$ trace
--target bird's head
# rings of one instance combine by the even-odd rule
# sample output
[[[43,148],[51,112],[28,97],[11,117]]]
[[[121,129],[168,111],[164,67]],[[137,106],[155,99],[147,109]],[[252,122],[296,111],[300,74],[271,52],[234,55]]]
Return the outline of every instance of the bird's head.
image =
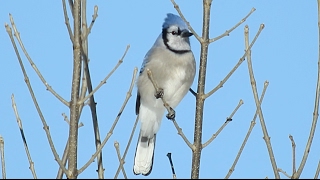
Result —
[[[179,16],[169,13],[168,13],[164,23],[163,22],[162,31],[162,38],[164,43],[168,49],[174,52],[178,53],[182,53],[189,52],[191,49],[189,39],[189,37],[193,35],[191,32],[190,33],[186,24]]]

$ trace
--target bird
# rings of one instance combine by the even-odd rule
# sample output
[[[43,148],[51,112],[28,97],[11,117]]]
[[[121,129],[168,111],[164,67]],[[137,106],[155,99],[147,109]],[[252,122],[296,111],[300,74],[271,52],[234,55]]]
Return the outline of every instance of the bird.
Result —
[[[156,139],[156,134],[160,127],[165,110],[162,100],[158,97],[154,96],[157,92],[148,76],[147,72],[148,68],[151,71],[154,81],[162,91],[162,96],[171,108],[175,108],[187,93],[193,82],[195,75],[195,71],[196,65],[194,56],[191,50],[189,37],[193,35],[188,29],[188,27],[181,17],[172,13],[168,13],[162,26],[162,31],[151,48],[147,53],[144,58],[136,84],[137,84],[136,115],[138,115],[140,122],[140,130],[135,154],[133,170],[134,174],[137,175],[141,174],[147,176],[151,173],[153,164],[154,154]]]

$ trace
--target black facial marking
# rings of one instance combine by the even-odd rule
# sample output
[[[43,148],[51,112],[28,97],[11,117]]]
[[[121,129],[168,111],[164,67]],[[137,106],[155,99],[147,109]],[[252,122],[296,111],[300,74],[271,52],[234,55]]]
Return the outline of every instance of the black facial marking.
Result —
[[[191,51],[189,50],[175,50],[171,48],[168,44],[168,40],[169,41],[167,37],[167,29],[162,29],[162,38],[165,45],[169,50],[175,53],[179,54],[183,54],[189,52]],[[181,31],[179,27],[178,29],[178,33],[176,34],[180,35],[181,33]]]

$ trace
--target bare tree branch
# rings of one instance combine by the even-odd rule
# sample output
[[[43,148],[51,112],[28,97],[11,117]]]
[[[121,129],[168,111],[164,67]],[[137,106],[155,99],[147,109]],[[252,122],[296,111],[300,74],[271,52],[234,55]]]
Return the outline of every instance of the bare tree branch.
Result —
[[[98,17],[98,7],[99,6],[95,5],[94,10],[94,15],[93,13],[92,18],[89,28],[87,29],[86,38],[91,32],[91,30],[97,17]]]
[[[59,100],[64,104],[67,106],[69,106],[69,103],[64,99],[57,93],[52,89],[52,88],[46,81],[36,66],[27,52],[24,46],[20,37],[20,34],[17,29],[12,16],[9,14],[11,24],[14,31],[14,35],[19,43],[20,46],[28,60],[30,64],[37,74],[42,82],[46,87],[48,91],[49,91]],[[11,29],[10,27],[10,31],[11,33]]]
[[[65,166],[67,161],[69,148],[68,140],[67,142],[63,153],[62,160],[61,160],[64,166]],[[62,169],[60,168],[59,167],[58,173],[56,177],[56,179],[62,179],[63,173]],[[64,119],[69,126],[70,124],[70,122],[66,114],[64,113],[62,113],[62,115],[64,118]],[[78,126],[79,129],[81,127],[85,125],[81,122],[80,122]]]
[[[124,161],[126,157],[128,151],[133,137],[136,127],[138,123],[139,118],[138,117],[137,115],[136,118],[134,125],[132,129],[132,131],[130,135],[129,141],[128,142],[124,153],[119,164],[117,171],[114,177],[114,179],[118,179],[117,178],[119,174],[120,170],[121,169],[123,168],[123,164],[126,162]]]
[[[228,179],[231,175],[233,172],[238,161],[243,150],[250,135],[252,131],[252,130],[256,123],[257,111],[257,109],[255,113],[255,114],[252,121],[251,120],[250,126],[243,142],[235,159],[225,178],[226,179]],[[267,88],[269,84],[269,82],[267,81],[265,81],[264,86],[260,99],[260,103],[261,105]]]
[[[290,178],[292,177],[285,172],[287,171],[285,171],[280,168],[278,168],[278,172],[279,172],[283,173],[286,177]]]
[[[189,90],[196,98],[197,94],[194,90],[190,88]]]
[[[239,22],[233,27],[231,29],[227,30],[222,34],[216,37],[209,40],[210,44],[211,43],[220,39],[226,36],[229,36],[230,33],[244,22],[245,22],[248,17],[257,9],[253,8],[252,8],[250,12]]]
[[[316,172],[314,178],[314,179],[318,179],[318,178],[320,171],[320,160],[319,160]]]
[[[64,119],[64,122],[65,120],[67,124],[70,125],[70,122],[66,114],[64,113],[62,113],[62,115]],[[85,125],[81,122],[80,122],[78,126],[79,129],[81,127]]]
[[[6,175],[5,164],[4,149],[4,140],[2,136],[0,134],[0,152],[1,156],[0,154],[1,159],[2,173],[2,179],[6,179]]]
[[[88,47],[88,34],[89,34],[87,26],[86,9],[86,0],[82,0],[82,11],[81,16],[82,14],[81,20],[82,18],[82,35],[81,33],[82,41],[81,47],[82,55],[83,65],[85,81],[86,82],[82,81],[84,85],[84,83],[85,83],[88,89],[88,93],[92,93],[92,85],[88,62],[89,62]],[[89,100],[89,105],[90,107],[94,133],[96,149],[98,149],[101,144],[101,140],[100,135],[98,121],[96,109],[96,104],[93,93]],[[100,179],[104,179],[104,171],[102,157],[102,152],[101,150],[97,157],[97,163],[98,167],[97,171],[99,180]],[[81,97],[82,100],[85,97]],[[83,103],[81,103],[81,106],[83,106]]]
[[[296,145],[292,135],[289,135],[290,141],[291,139],[292,147],[292,165],[293,169],[292,170],[292,174],[295,174],[296,172],[296,164],[295,159],[296,155],[295,157],[295,151]]]
[[[79,101],[78,103],[81,104],[83,103],[93,95],[103,84],[105,84],[108,79],[113,73],[120,65],[122,63],[125,56],[127,52],[130,47],[130,45],[127,45],[127,47],[124,54],[120,60],[118,62],[114,68],[100,83],[97,87],[84,98]]]
[[[66,24],[69,35],[69,37],[73,45],[74,41],[73,34],[69,23],[69,19],[66,8],[66,4],[65,0],[62,0],[63,9],[65,20],[65,24]]]
[[[212,95],[214,93],[222,87],[223,87],[224,84],[230,77],[241,64],[245,59],[245,58],[247,55],[249,49],[250,51],[252,47],[256,41],[264,27],[265,26],[260,26],[260,27],[252,42],[251,42],[249,47],[248,50],[246,50],[242,57],[240,58],[238,62],[234,67],[226,76],[217,86],[206,94],[204,96],[205,99]]]
[[[73,0],[68,0],[70,9],[71,12],[73,17],[74,17],[74,13],[73,10],[74,12],[73,7],[74,9],[73,4],[74,6]]]
[[[78,144],[78,131],[79,109],[79,98],[81,70],[81,41],[81,0],[74,0],[73,10],[74,20],[74,32],[73,55],[73,62],[72,85],[71,91],[70,112],[70,117],[69,136],[69,140],[68,165],[69,177],[67,174],[67,178],[73,179],[77,178],[78,174],[77,168],[78,156],[77,152]]]
[[[33,162],[30,154],[29,151],[27,144],[26,138],[25,137],[23,128],[21,119],[20,119],[17,108],[14,97],[14,95],[13,93],[11,97],[12,101],[12,105],[16,118],[20,131],[21,135],[24,145],[28,160],[30,165],[29,169],[30,169],[34,179],[37,179],[37,177],[34,167],[34,162]]]
[[[244,104],[242,99],[241,98],[237,106],[233,111],[229,117],[227,117],[226,121],[224,123],[215,134],[213,134],[211,138],[205,143],[202,145],[202,149],[209,145],[219,134],[230,121],[232,121],[232,118],[233,116],[242,104]]]
[[[246,51],[248,51],[247,56],[247,60],[249,73],[251,85],[255,101],[256,106],[258,111],[259,118],[261,125],[262,130],[264,135],[263,140],[264,138],[267,147],[270,159],[272,166],[274,172],[275,178],[279,179],[280,177],[273,152],[270,140],[265,123],[263,115],[261,108],[261,104],[260,104],[257,90],[256,86],[256,82],[254,76],[251,59],[251,50],[249,50],[249,28],[246,24],[245,29],[245,41]],[[264,27],[264,24],[260,24],[260,29]]]
[[[296,173],[294,174],[293,174],[292,178],[297,179],[299,178],[301,174],[307,160],[311,146],[316,128],[317,123],[319,114],[318,115],[319,107],[319,101],[320,83],[320,0],[317,0],[318,10],[318,42],[319,49],[318,66],[318,72],[316,89],[315,100],[314,110],[313,114],[313,118],[311,127],[310,132],[306,146],[300,165]]]
[[[68,159],[69,145],[68,140],[67,140],[63,154],[61,161],[64,167],[65,167]],[[56,178],[57,179],[62,179],[64,173],[62,168],[59,168]]]
[[[171,1],[174,6],[174,7],[177,11],[180,16],[187,25],[189,30],[190,30],[199,42],[202,42],[203,40],[196,32],[192,27],[188,21],[186,19],[182,13],[179,7],[175,2],[176,1],[172,0]]]
[[[125,179],[127,179],[127,176],[125,170],[123,166],[124,162],[125,161],[121,159],[120,151],[119,144],[116,140],[114,143],[114,146],[116,150],[118,159],[121,166],[121,170]]]
[[[167,156],[169,160],[172,172],[173,176],[173,179],[177,179],[174,168],[171,156],[171,153],[167,153]]]
[[[202,36],[202,41],[200,42],[201,46],[200,57],[200,61],[197,90],[196,103],[195,123],[194,128],[194,142],[193,144],[195,147],[192,152],[192,156],[191,177],[193,179],[198,179],[199,177],[200,165],[200,161],[202,149],[202,131],[203,127],[202,125],[203,121],[204,103],[205,99],[204,95],[205,95],[206,72],[208,56],[209,38],[210,16],[212,0],[203,0],[203,13]]]
[[[174,124],[177,130],[179,135],[180,135],[189,147],[193,150],[194,150],[195,146],[191,144],[182,131],[182,129],[180,128],[175,120],[175,118],[170,118]],[[160,91],[160,89],[157,85],[157,84],[154,80],[152,73],[150,69],[146,69],[148,77],[152,83],[157,93],[158,92]],[[175,112],[165,100],[162,96],[161,99],[163,102],[164,107],[166,108],[168,112],[167,117],[171,115],[171,114],[175,114]]]
[[[65,174],[68,174],[68,172],[66,168],[65,168],[60,160],[55,148],[50,134],[49,127],[47,124],[45,119],[41,111],[35,96],[32,89],[31,85],[23,64],[18,50],[12,35],[12,30],[8,24],[5,24],[5,27],[8,34],[10,38],[18,60],[22,71],[24,76],[25,81],[31,96],[34,103],[36,109],[42,122],[44,127],[43,127],[46,133],[47,138],[56,161],[63,170]],[[13,19],[10,14],[10,19],[13,23]],[[16,31],[15,31],[16,33],[18,32]]]
[[[119,118],[120,118],[123,111],[129,99],[132,95],[132,90],[134,86],[135,81],[138,68],[135,67],[133,73],[133,75],[130,87],[127,93],[126,97],[122,106],[114,122],[106,136],[101,144],[94,154],[92,156],[85,165],[78,170],[78,174],[82,173],[94,160],[100,152],[106,143],[113,133],[113,131],[118,122]]]

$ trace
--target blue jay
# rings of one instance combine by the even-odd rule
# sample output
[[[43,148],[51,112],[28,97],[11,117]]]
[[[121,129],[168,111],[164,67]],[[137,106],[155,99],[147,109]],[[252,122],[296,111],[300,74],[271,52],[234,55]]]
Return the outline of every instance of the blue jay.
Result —
[[[189,37],[193,35],[188,29],[187,25],[179,16],[169,13],[165,19],[165,21],[162,26],[162,32],[158,37],[151,49],[149,50],[144,59],[137,82],[137,86],[138,90],[136,102],[136,113],[139,117],[141,123],[139,136],[135,155],[133,171],[135,175],[141,174],[146,176],[149,175],[152,169],[156,136],[161,124],[161,121],[165,111],[165,108],[161,99],[155,97],[156,90],[148,77],[146,69],[148,69],[152,72],[153,78],[159,88],[163,89],[163,97],[170,107],[175,108],[186,94],[191,86],[193,82],[195,74],[195,59],[190,46]]]

